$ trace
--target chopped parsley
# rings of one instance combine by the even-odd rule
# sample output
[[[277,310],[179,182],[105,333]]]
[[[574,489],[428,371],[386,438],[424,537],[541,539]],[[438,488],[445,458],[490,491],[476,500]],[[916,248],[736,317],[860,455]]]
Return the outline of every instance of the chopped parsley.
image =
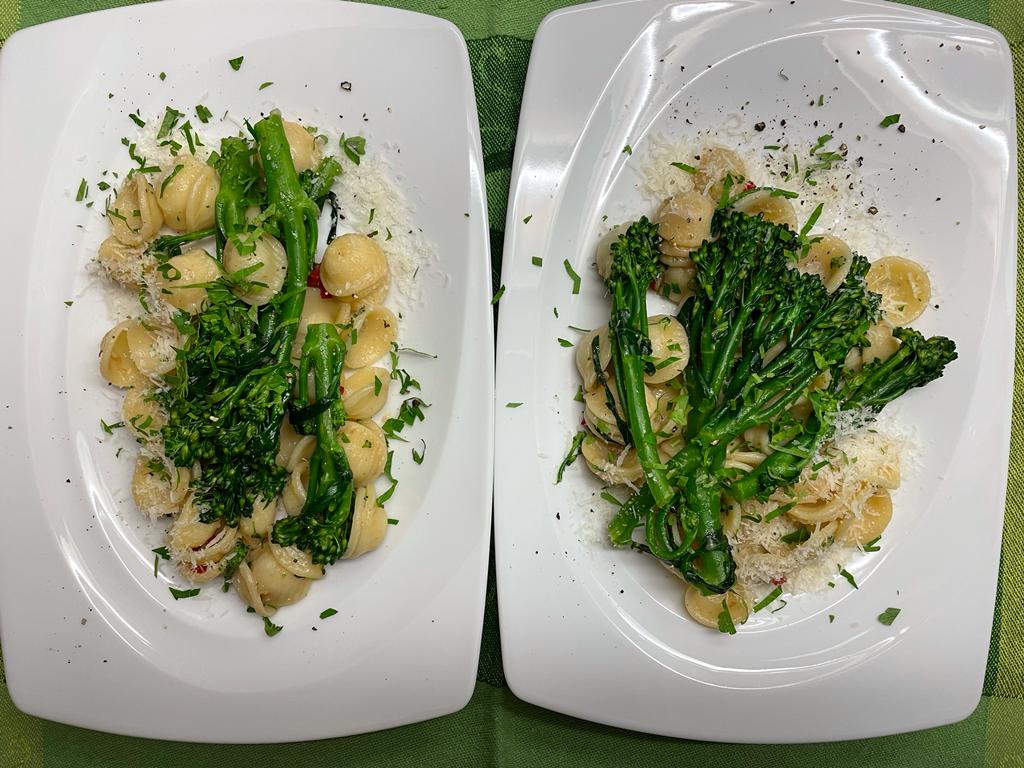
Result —
[[[781,586],[777,586],[755,605],[753,609],[755,613],[760,611],[769,605],[782,595],[782,590]]]
[[[627,144],[623,146],[623,148],[622,152],[627,155],[631,155],[633,150],[632,149],[631,145]]]
[[[835,619],[835,615],[833,614],[829,614],[828,617],[830,625],[832,623],[833,623]]]
[[[123,421],[118,422],[110,424],[106,423],[101,417],[100,424],[102,429],[106,434],[111,435],[113,434],[113,430],[124,427],[125,425]]]
[[[191,598],[201,593],[199,588],[193,588],[185,590],[180,590],[173,587],[169,587],[169,591],[175,600]]]
[[[879,614],[877,618],[880,623],[887,626],[891,626],[901,611],[899,608],[889,607],[883,613]]]
[[[521,402],[508,402],[505,407],[508,408],[513,409],[521,407],[524,404]]]
[[[166,110],[156,137],[158,140],[169,135],[176,125],[179,119],[185,115],[172,107],[168,106]]]
[[[273,85],[273,81],[266,81],[262,83],[261,83],[258,89],[259,90],[261,91]]]
[[[360,165],[360,159],[365,153],[365,138],[361,136],[346,137],[343,133],[339,140],[340,147],[351,162],[357,165]]]
[[[575,345],[570,341],[563,338],[558,338],[558,343],[564,348],[572,347]]]
[[[533,215],[531,214],[530,214],[523,218],[523,224],[528,224],[530,220],[531,220]]]
[[[844,568],[840,571],[840,575],[848,581],[854,589],[859,589],[857,584],[853,575]]]
[[[574,295],[579,294],[581,285],[581,277],[573,269],[571,264],[568,259],[564,259],[564,267],[567,274],[571,280],[573,285],[572,292]]]
[[[669,164],[673,167],[691,174],[695,174],[697,169],[693,166],[680,162],[673,162]]]
[[[397,417],[387,419],[381,427],[387,439],[408,442],[398,434],[407,426],[412,426],[416,420],[424,420],[423,408],[430,406],[418,397],[412,397],[401,403]]]
[[[880,127],[885,128],[895,124],[899,123],[901,117],[901,113],[896,113],[884,117],[880,123]]]
[[[239,56],[239,57],[227,60],[232,70],[237,71],[239,70],[244,60],[244,56]]]
[[[162,182],[160,186],[160,196],[162,197],[166,188],[173,179],[185,166],[181,164],[176,164],[173,169]]]
[[[558,469],[556,477],[556,485],[562,481],[565,470],[574,463],[580,454],[583,440],[588,434],[583,431],[578,431],[574,436],[569,450]]]
[[[722,604],[722,609],[718,616],[717,622],[719,631],[726,634],[734,635],[737,631],[727,604],[727,599],[723,597]]]
[[[880,550],[880,546],[877,545],[881,538],[881,534],[870,541],[863,545],[862,549],[866,552],[875,552]]]
[[[283,628],[282,626],[274,624],[268,617],[264,616],[263,619],[265,633],[268,637],[272,637],[279,633]]]
[[[324,619],[329,618],[337,614],[337,610],[332,608],[328,608],[321,612],[319,616],[320,619]]]
[[[499,302],[505,291],[505,286],[502,284],[494,294],[491,301],[491,305],[495,305]]]
[[[791,533],[782,536],[781,541],[791,544],[798,544],[806,541],[811,537],[809,532],[806,528],[802,527]]]
[[[413,460],[417,465],[421,465],[424,459],[426,450],[426,445],[425,440],[421,439],[422,448],[419,452],[414,448],[412,448],[411,452]]]
[[[602,491],[600,495],[601,498],[616,506],[622,506],[622,502],[616,497],[608,491]]]
[[[136,113],[129,113],[129,118],[140,128],[146,127],[146,122]]]
[[[76,202],[80,202],[84,200],[88,194],[88,185],[87,181],[83,178],[80,182],[77,190],[76,197]]]
[[[195,106],[196,114],[201,123],[206,124],[212,116],[212,112],[208,108],[201,104]]]
[[[532,265],[538,267],[542,267],[543,263],[542,257],[534,256],[531,259]]]
[[[384,475],[391,484],[387,490],[377,497],[376,502],[378,506],[382,506],[390,499],[398,485],[398,481],[393,476],[391,471],[394,451],[388,451],[384,471]]]

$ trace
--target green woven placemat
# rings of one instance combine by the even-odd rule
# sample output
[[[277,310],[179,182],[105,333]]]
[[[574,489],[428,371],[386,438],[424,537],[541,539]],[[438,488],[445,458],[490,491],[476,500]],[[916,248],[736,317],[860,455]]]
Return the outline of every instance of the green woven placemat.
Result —
[[[144,766],[252,764],[269,767],[342,763],[355,766],[528,766],[557,765],[561,767],[727,765],[753,761],[770,766],[924,766],[1024,768],[1024,497],[1024,356],[1019,342],[1016,366],[1009,483],[998,598],[983,699],[977,711],[963,723],[917,733],[849,743],[758,747],[679,741],[625,732],[550,713],[517,700],[505,686],[502,672],[492,560],[476,692],[467,708],[452,716],[381,733],[305,744],[248,747],[195,745],[116,737],[47,722],[18,713],[8,698],[0,664],[0,766]],[[390,0],[387,4],[448,18],[459,26],[467,38],[481,124],[495,282],[500,271],[506,203],[519,110],[533,35],[545,13],[571,3],[563,0]],[[1024,0],[916,0],[912,4],[989,24],[1000,30],[1012,44],[1017,101],[1024,104]],[[18,28],[92,10],[129,4],[131,0],[0,0],[0,42]],[[1018,337],[1024,344],[1024,312],[1018,302]],[[1024,147],[1024,121],[1018,116],[1018,137]]]

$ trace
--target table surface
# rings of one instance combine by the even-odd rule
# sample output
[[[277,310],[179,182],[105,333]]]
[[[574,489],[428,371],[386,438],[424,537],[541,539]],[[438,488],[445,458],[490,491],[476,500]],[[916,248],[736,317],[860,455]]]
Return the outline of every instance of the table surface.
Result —
[[[973,715],[961,723],[920,732],[854,742],[789,746],[752,746],[680,741],[618,730],[551,713],[518,700],[506,687],[502,669],[492,557],[476,690],[469,705],[461,712],[439,719],[374,734],[301,744],[265,746],[196,745],[112,736],[25,716],[14,708],[7,693],[0,657],[0,766],[186,765],[190,768],[250,763],[266,766],[314,764],[333,758],[357,766],[483,765],[506,766],[619,766],[629,763],[657,766],[737,764],[755,754],[763,764],[783,766],[988,766],[1006,768],[1024,765],[1024,629],[1024,357],[1021,353],[1024,314],[1018,305],[1013,421],[1007,503],[998,594],[983,699]],[[494,282],[497,287],[501,264],[504,221],[518,117],[533,35],[545,14],[573,2],[566,0],[386,0],[386,4],[444,17],[458,25],[466,38],[476,89],[485,164]],[[1018,105],[1024,100],[1024,0],[912,0],[911,4],[989,24],[1005,34],[1012,48]],[[132,0],[0,0],[0,43],[17,29],[57,18],[127,4]],[[1024,112],[1018,111],[1018,157],[1024,142]],[[1021,267],[1024,245],[1018,245],[1018,263]]]

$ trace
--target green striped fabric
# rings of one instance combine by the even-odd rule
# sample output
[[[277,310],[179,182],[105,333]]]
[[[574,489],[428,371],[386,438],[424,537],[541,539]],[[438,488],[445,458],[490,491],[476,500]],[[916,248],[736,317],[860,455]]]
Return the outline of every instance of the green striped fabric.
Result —
[[[621,731],[550,713],[517,700],[506,687],[502,671],[492,559],[477,685],[472,701],[465,710],[444,718],[376,734],[304,744],[250,747],[194,745],[115,737],[39,720],[16,712],[6,692],[0,663],[0,766],[136,766],[179,765],[195,768],[226,765],[297,766],[334,762],[357,766],[542,766],[671,766],[757,763],[775,766],[964,766],[1024,767],[1024,527],[1024,320],[1024,312],[1018,304],[1018,334],[1009,485],[997,607],[983,699],[975,714],[962,723],[922,732],[865,741],[794,746],[750,746],[678,741]],[[520,104],[532,39],[542,16],[569,3],[562,0],[390,0],[389,4],[447,18],[457,24],[467,38],[481,124],[495,280],[500,270],[506,201]],[[1017,101],[1024,102],[1024,0],[915,0],[913,4],[989,24],[1000,30],[1012,44]],[[18,28],[96,9],[128,4],[129,0],[0,0],[0,42]],[[1024,123],[1018,115],[1018,139],[1024,143]]]

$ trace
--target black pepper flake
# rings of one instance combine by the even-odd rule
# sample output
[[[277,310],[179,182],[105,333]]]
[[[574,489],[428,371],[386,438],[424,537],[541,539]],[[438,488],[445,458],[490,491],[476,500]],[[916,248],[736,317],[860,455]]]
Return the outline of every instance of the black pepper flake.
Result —
[[[765,122],[762,121],[757,123],[754,126],[755,131],[759,132],[764,130],[766,126]]]
[[[69,478],[67,478],[65,482],[67,483],[65,484],[69,484],[71,483],[71,479]]]
[[[352,83],[349,81],[341,81],[340,86],[341,90],[348,92],[352,92]]]
[[[955,47],[955,50],[960,51],[961,49],[961,45],[957,44]]]
[[[879,212],[878,211],[877,207],[871,205],[868,209],[868,213],[871,215],[875,215]]]
[[[897,129],[899,133],[905,133],[906,131],[906,127],[904,124],[900,124]]]

